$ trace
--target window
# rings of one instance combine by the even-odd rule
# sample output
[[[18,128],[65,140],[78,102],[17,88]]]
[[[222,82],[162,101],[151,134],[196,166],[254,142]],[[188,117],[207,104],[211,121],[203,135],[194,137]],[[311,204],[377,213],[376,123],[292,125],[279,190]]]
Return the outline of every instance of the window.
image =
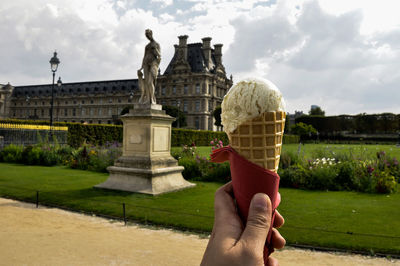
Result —
[[[93,104],[93,100],[90,100],[90,103]]]
[[[83,99],[81,103],[84,104],[85,104],[85,101]]]
[[[172,106],[176,106],[177,104],[175,100],[172,101]]]
[[[101,124],[103,122],[100,120],[98,120],[98,124]]]
[[[161,100],[161,105],[166,105],[166,101],[164,99],[162,102]]]
[[[41,115],[43,118],[44,114],[44,109],[41,109]]]
[[[196,89],[195,87],[196,93],[196,94],[200,94],[200,84],[196,84]]]
[[[74,100],[73,103],[74,104],[78,103]]]
[[[90,116],[93,116],[94,114],[94,109],[92,108],[90,108]]]
[[[184,85],[184,94],[188,94],[188,85]]]
[[[107,102],[112,103],[113,102],[112,98],[109,98],[109,101]]]
[[[110,115],[111,117],[112,113],[112,108],[109,108],[108,111],[108,115]]]
[[[66,108],[64,110],[64,116],[67,116],[68,114],[68,112]]]
[[[119,97],[118,102],[119,103],[121,103],[121,99]]]
[[[189,111],[188,110],[188,102],[185,100],[184,99],[183,110],[185,112]]]
[[[211,94],[212,90],[212,85],[210,84],[208,84],[208,87],[207,94]]]
[[[73,114],[71,115],[76,116],[76,110],[77,109],[73,108],[73,113],[72,111]]]
[[[165,95],[166,93],[166,88],[164,87],[162,87],[162,95]]]
[[[199,117],[195,117],[195,128],[198,129],[200,128],[200,121]]]
[[[172,92],[175,96],[177,90],[175,85],[174,87],[173,85]]]
[[[209,111],[212,112],[213,110],[213,101],[210,101],[209,104]]]
[[[103,104],[101,103],[103,102],[101,98],[99,101],[99,104]]]
[[[82,108],[81,110],[81,114],[83,117],[86,113],[86,112],[85,108]]]
[[[198,99],[195,103],[195,111],[200,111],[200,102]]]
[[[99,116],[102,115],[102,109],[100,107],[98,110],[98,114]]]

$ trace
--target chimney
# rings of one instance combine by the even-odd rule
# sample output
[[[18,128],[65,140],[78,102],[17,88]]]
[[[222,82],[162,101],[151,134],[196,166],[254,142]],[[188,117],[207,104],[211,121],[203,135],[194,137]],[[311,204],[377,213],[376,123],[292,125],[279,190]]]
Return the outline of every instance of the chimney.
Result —
[[[179,40],[179,44],[178,49],[182,51],[182,55],[184,60],[187,61],[187,42],[188,36],[186,35],[180,35],[182,36],[178,36]]]
[[[205,60],[205,64],[208,69],[210,68],[211,62],[211,45],[210,45],[212,37],[206,37],[202,39],[203,42],[202,47],[203,53]]]
[[[217,65],[222,65],[222,48],[223,44],[215,44],[214,47],[214,55],[216,62]]]

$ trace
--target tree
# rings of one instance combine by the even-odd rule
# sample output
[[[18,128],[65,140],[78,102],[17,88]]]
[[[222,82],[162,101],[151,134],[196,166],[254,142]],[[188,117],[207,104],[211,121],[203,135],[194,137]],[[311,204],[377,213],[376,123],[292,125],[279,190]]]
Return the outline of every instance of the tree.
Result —
[[[221,106],[217,106],[213,112],[213,115],[215,119],[215,121],[214,125],[221,127],[222,127],[221,120],[221,114],[222,110]]]
[[[179,124],[179,128],[187,126],[186,117],[185,113],[174,106],[170,106],[164,105],[163,104],[162,109],[166,111],[166,115],[167,114],[177,119],[172,123],[172,127],[178,127]]]
[[[293,134],[298,135],[300,136],[301,140],[307,139],[317,134],[317,130],[311,125],[306,124],[301,122],[299,122],[292,126],[291,131]]]
[[[128,106],[127,106],[123,108],[120,114],[121,116],[125,114],[129,113],[129,111],[130,107]]]
[[[309,112],[309,116],[310,115],[325,116],[325,111],[324,111],[318,106],[311,108]]]

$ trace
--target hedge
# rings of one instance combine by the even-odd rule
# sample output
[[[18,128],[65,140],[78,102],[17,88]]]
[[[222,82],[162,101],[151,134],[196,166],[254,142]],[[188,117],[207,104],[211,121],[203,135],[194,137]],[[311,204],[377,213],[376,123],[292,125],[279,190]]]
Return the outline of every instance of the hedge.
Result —
[[[63,122],[59,123],[54,123],[54,125],[61,126],[68,126],[68,144],[73,147],[78,147],[85,141],[93,145],[103,145],[109,142],[122,142],[123,136],[123,126],[119,125],[94,124],[68,123]],[[193,130],[172,128],[171,146],[180,146],[186,144],[190,144],[194,143],[198,146],[206,146],[210,145],[210,141],[216,139],[223,141],[224,145],[228,144],[228,138],[225,132],[221,132],[200,130]],[[24,124],[38,124],[43,125],[48,124],[48,121],[40,121],[24,120],[9,119],[5,120],[0,120],[0,122]],[[298,143],[299,141],[299,137],[295,135],[289,135],[285,134],[283,140],[283,144]]]

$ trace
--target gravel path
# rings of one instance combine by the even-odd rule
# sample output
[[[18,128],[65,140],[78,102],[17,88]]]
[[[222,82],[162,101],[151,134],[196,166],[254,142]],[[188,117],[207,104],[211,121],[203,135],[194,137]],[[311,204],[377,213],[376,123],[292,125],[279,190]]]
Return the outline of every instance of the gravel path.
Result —
[[[208,240],[200,238],[195,235],[190,235],[170,230],[157,230],[136,226],[125,226],[119,222],[111,222],[105,219],[69,212],[57,209],[41,207],[37,210],[34,205],[6,199],[0,198],[0,265],[199,265]],[[354,255],[335,254],[322,252],[315,252],[290,248],[286,248],[282,251],[276,252],[272,255],[280,260],[280,265],[400,265],[400,261]]]

